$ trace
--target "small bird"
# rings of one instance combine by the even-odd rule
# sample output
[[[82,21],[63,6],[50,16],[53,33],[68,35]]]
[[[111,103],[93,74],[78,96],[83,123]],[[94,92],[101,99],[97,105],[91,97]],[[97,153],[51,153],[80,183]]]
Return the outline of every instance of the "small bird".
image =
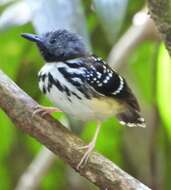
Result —
[[[93,120],[97,121],[97,126],[96,131],[92,140],[88,145],[80,148],[81,149],[86,149],[85,153],[76,168],[79,169],[81,165],[86,163],[91,153],[95,146],[98,134],[101,126],[101,122],[112,116],[117,118],[122,125],[130,127],[145,127],[145,121],[140,115],[140,109],[137,100],[128,86],[124,78],[115,71],[104,61],[90,52],[85,45],[83,39],[78,34],[65,30],[58,30],[50,32],[41,35],[25,33],[21,36],[36,43],[46,63],[41,69],[38,74],[39,86],[40,90],[54,103],[56,107],[47,107],[41,106],[35,111],[36,113],[41,112],[42,115],[49,113],[49,114],[56,111],[62,111],[75,118],[82,121],[89,121]]]

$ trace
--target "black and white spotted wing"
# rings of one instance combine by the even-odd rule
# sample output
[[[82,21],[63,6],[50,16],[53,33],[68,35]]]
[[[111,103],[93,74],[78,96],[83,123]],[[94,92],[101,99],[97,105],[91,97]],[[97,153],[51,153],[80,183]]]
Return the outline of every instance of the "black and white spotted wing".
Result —
[[[100,95],[113,97],[124,101],[129,102],[128,100],[130,99],[131,100],[130,105],[132,107],[138,111],[140,110],[136,99],[128,86],[124,78],[120,76],[117,72],[113,70],[104,62],[100,59],[95,57],[93,57],[90,59],[88,60],[92,63],[87,63],[86,68],[87,66],[87,73],[86,78],[88,83],[96,92],[100,94]]]
[[[89,61],[91,63],[87,63],[87,73],[86,77],[87,81],[92,88],[99,94],[103,96],[106,96],[114,98],[114,99],[125,103],[126,105],[126,109],[122,112],[117,114],[118,119],[119,119],[121,124],[126,125],[132,127],[137,126],[144,127],[144,120],[140,115],[140,109],[137,101],[135,97],[131,91],[123,77],[121,77],[118,73],[113,70],[104,62],[100,59],[96,57],[93,56]]]

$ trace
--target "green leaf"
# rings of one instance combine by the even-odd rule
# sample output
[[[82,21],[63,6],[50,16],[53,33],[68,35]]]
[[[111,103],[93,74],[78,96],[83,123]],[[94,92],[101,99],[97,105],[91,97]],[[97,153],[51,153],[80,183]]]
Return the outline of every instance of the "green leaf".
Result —
[[[160,48],[158,59],[158,66],[157,85],[157,97],[158,105],[160,112],[162,120],[163,120],[169,135],[171,139],[171,62],[170,57],[168,53],[163,44],[162,44]]]
[[[9,172],[5,165],[2,165],[1,161],[0,163],[1,166],[0,171],[0,189],[3,190],[10,190],[11,189],[10,186],[11,188],[10,179]]]
[[[23,47],[24,47],[26,43],[20,36],[21,33],[25,30],[27,30],[28,26],[27,27],[15,28],[6,32],[0,34],[0,42],[2,49],[1,47],[0,56],[0,69],[1,69],[6,73],[13,79],[16,79],[18,72],[17,72],[19,68],[21,61],[21,56],[23,52]]]

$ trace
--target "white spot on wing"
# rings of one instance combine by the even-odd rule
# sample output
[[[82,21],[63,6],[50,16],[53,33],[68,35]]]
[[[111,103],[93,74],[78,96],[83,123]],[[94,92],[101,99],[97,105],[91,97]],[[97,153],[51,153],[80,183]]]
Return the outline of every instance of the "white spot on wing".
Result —
[[[122,125],[130,127],[141,127],[145,128],[146,127],[145,123],[131,123],[129,122],[127,123],[123,121],[118,122]]]
[[[112,72],[109,72],[109,77],[112,77],[113,76]]]
[[[118,122],[122,125],[126,125],[127,124],[123,121]]]
[[[119,93],[120,93],[124,86],[124,81],[122,77],[120,76],[119,75],[120,83],[120,84],[117,90],[112,93],[115,95]]]
[[[144,122],[145,121],[144,118],[140,117],[142,118],[138,118],[139,121]]]

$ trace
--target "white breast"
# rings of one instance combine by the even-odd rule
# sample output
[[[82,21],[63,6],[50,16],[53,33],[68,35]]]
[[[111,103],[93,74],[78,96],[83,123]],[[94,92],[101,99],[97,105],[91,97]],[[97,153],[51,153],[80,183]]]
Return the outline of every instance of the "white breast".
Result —
[[[45,64],[41,70],[40,69],[39,75],[44,75],[42,74],[48,75],[50,72],[54,79],[56,79],[60,82],[62,86],[66,86],[70,91],[76,93],[82,99],[78,99],[75,95],[71,94],[71,95],[69,98],[67,95],[64,91],[62,92],[54,85],[51,87],[50,92],[47,91],[46,95],[59,109],[66,113],[75,117],[79,120],[89,120],[94,118],[93,110],[92,109],[89,105],[90,100],[87,100],[81,92],[75,87],[66,80],[63,76],[58,70],[59,67],[67,67],[64,63],[60,62],[62,63],[51,63]],[[48,86],[48,81],[49,83],[48,77],[46,77],[44,83],[41,79],[39,82],[39,87],[42,92],[43,90],[43,85],[44,85],[46,89]]]
[[[70,69],[71,72],[77,72],[75,73],[83,72],[83,70],[73,69],[70,68],[65,64],[61,62],[57,62],[59,63],[48,63],[43,66],[38,75],[44,75],[46,76],[44,80],[40,79],[39,83],[39,87],[41,91],[43,91],[43,87],[46,89],[48,88],[49,80],[48,76],[49,72],[53,77],[54,79],[59,81],[62,86],[64,87],[64,86],[68,88],[70,92],[70,96],[68,96],[66,92],[60,90],[54,85],[51,86],[50,91],[46,90],[46,93],[47,96],[54,104],[56,106],[62,111],[74,117],[76,117],[76,119],[84,121],[98,119],[103,120],[107,118],[116,114],[116,109],[114,109],[116,106],[116,102],[106,97],[106,99],[104,100],[93,97],[91,99],[87,99],[82,92],[81,92],[74,86],[65,79],[58,69],[58,68],[63,67]],[[81,99],[80,99],[71,93],[73,92],[78,95]],[[76,80],[80,80],[77,77]]]

